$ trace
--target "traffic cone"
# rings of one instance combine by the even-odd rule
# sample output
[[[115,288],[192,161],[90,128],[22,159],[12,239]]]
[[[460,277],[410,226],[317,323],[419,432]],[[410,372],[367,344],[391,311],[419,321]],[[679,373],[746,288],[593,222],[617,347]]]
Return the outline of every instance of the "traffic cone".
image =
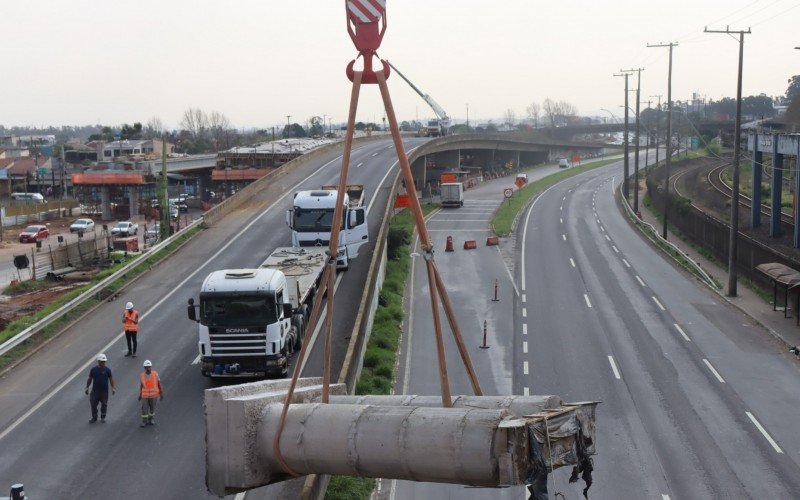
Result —
[[[453,240],[452,236],[447,236],[446,242],[446,246],[445,251],[448,252],[453,252],[454,250]]]

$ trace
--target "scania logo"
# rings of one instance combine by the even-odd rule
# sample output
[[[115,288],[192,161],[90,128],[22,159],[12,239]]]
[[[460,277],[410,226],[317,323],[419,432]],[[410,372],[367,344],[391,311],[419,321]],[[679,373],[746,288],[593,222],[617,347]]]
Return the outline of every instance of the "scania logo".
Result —
[[[246,328],[226,328],[225,331],[227,333],[247,333],[250,331]]]

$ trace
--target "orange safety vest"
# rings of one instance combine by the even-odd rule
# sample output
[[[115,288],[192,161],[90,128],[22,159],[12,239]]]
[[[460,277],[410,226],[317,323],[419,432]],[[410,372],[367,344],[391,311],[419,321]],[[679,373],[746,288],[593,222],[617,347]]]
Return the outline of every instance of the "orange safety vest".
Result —
[[[139,329],[137,321],[138,321],[138,311],[134,310],[129,311],[125,310],[123,314],[123,318],[124,328],[126,332],[138,332]]]
[[[149,379],[146,376],[146,372],[140,373],[141,388],[140,389],[142,398],[155,398],[160,396],[160,387],[158,374],[155,370],[151,370]]]

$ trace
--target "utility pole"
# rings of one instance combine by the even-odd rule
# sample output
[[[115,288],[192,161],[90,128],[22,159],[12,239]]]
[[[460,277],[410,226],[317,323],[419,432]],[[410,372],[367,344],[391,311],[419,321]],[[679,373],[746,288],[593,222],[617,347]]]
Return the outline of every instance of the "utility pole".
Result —
[[[737,296],[737,274],[736,267],[738,244],[738,231],[740,155],[741,129],[742,82],[743,64],[743,56],[744,34],[751,34],[750,27],[746,30],[730,30],[728,25],[725,30],[712,30],[704,29],[704,33],[739,34],[739,56],[737,90],[737,99],[735,125],[733,166],[733,179],[731,207],[731,221],[729,238],[728,275],[728,286],[727,295],[731,297]]]
[[[632,72],[637,71],[636,112],[636,130],[635,134],[636,140],[635,146],[634,163],[634,212],[638,214],[638,203],[639,199],[638,195],[639,189],[639,174],[640,140],[640,101],[641,79],[641,72],[645,68],[638,68],[625,71]]]
[[[469,103],[466,103],[466,124],[468,130],[469,128]]]
[[[629,141],[628,96],[629,91],[628,84],[628,79],[631,73],[626,72],[622,72],[619,74],[614,74],[615,77],[625,77],[625,83],[624,126],[624,163],[623,186],[623,194],[626,200],[629,198]]]
[[[645,157],[646,155],[645,162],[645,178],[647,174],[647,170],[649,163],[649,153],[651,136],[649,128],[648,127],[647,133],[646,152]],[[651,100],[647,100],[647,109],[651,109]]]
[[[668,102],[667,130],[666,137],[666,154],[665,167],[664,198],[663,231],[662,237],[666,240],[668,236],[668,231],[669,187],[669,171],[672,153],[672,104],[671,93],[672,71],[672,58],[673,48],[679,44],[676,42],[672,42],[665,44],[647,44],[647,47],[669,47],[668,90],[667,98]]]

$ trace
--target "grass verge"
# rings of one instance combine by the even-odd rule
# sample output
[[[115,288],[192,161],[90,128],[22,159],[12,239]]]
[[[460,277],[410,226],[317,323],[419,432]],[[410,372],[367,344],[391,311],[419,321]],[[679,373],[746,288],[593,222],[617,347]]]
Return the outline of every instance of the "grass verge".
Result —
[[[150,259],[135,266],[122,276],[110,283],[94,296],[80,303],[38,332],[0,357],[0,372],[38,347],[41,343],[54,337],[72,322],[79,318],[88,311],[119,291],[127,283],[148,270],[193,236],[201,229],[195,227],[181,235],[174,241],[160,250]],[[0,343],[4,342],[35,323],[120,269],[124,264],[119,264],[97,274],[89,283],[66,294],[36,313],[20,318],[8,324],[6,328],[0,332]]]
[[[494,215],[492,222],[492,226],[496,234],[500,236],[506,236],[511,233],[514,220],[532,198],[551,186],[564,179],[574,176],[592,169],[620,161],[619,158],[594,161],[578,167],[573,167],[566,170],[555,173],[531,183],[518,190],[509,200],[503,202]]]
[[[404,209],[391,220],[388,231],[386,274],[379,296],[378,305],[363,360],[363,367],[354,391],[358,395],[387,395],[391,393],[394,377],[394,370],[400,339],[403,316],[403,297],[410,268],[410,248],[414,227],[414,219],[410,210]],[[326,495],[327,500],[365,500],[369,498],[375,486],[375,479],[345,476],[333,476],[330,480]],[[435,209],[437,205],[423,205],[423,211],[426,215]]]

